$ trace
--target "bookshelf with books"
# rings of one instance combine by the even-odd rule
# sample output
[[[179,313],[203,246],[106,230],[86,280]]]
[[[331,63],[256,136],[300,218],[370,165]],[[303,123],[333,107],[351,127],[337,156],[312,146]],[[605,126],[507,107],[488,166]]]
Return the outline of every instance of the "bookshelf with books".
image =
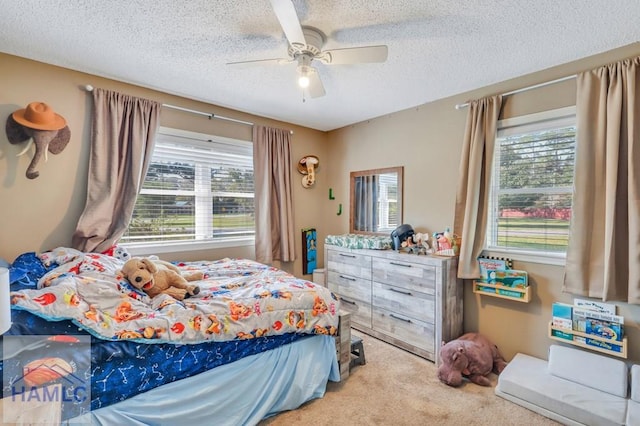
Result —
[[[576,299],[573,305],[556,302],[552,304],[552,320],[549,324],[549,337],[555,340],[603,353],[627,359],[627,338],[624,334],[624,317],[616,315],[616,305],[580,299]]]
[[[477,294],[484,295],[527,303],[531,301],[531,294],[527,272],[518,270],[511,269],[512,264],[510,259],[501,259],[484,257],[480,257],[478,260],[480,271],[480,278],[473,283],[473,292]]]

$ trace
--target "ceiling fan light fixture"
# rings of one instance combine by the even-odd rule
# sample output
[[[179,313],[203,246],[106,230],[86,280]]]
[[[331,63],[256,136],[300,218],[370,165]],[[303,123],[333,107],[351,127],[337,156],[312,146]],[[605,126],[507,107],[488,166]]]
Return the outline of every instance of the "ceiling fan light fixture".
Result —
[[[299,73],[298,82],[299,87],[303,88],[307,88],[308,87],[310,83],[310,79],[309,75],[312,71],[310,66],[302,65],[301,64],[298,68],[298,75]]]
[[[305,75],[304,76],[300,76],[298,80],[298,85],[302,88],[306,88],[309,86],[310,82],[309,77]]]
[[[282,64],[297,63],[297,85],[312,98],[323,97],[326,93],[319,72],[322,68],[318,69],[311,65],[314,60],[326,64],[352,64],[372,62],[386,62],[388,55],[388,49],[386,45],[352,47],[327,50],[322,50],[327,38],[325,34],[318,28],[302,25],[295,8],[294,0],[270,0],[270,2],[288,43],[288,58],[253,60],[227,63],[231,65],[252,63],[271,64]]]

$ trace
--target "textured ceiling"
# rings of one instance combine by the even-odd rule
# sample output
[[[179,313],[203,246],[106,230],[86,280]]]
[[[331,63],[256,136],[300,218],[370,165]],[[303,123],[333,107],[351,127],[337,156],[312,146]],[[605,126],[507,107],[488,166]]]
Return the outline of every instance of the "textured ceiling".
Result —
[[[640,41],[640,0],[476,0],[293,0],[301,24],[317,27],[328,36],[324,49],[386,44],[389,51],[387,63],[330,65],[314,62],[327,93],[321,98],[305,98],[296,84],[295,64],[278,65],[228,66],[227,62],[287,57],[287,42],[269,1],[265,0],[20,0],[0,0],[0,51],[23,57],[321,130],[330,130],[492,84]]]

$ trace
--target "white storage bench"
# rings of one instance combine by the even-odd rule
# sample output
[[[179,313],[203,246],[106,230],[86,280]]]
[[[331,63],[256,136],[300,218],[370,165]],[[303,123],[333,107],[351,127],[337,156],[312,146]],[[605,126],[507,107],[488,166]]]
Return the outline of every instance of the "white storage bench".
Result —
[[[575,348],[556,345],[551,345],[549,352],[549,361],[518,353],[499,376],[495,391],[497,395],[549,418],[568,425],[640,425],[640,367],[632,366],[632,399],[629,399],[629,368],[625,362]],[[628,414],[626,408],[630,405]]]

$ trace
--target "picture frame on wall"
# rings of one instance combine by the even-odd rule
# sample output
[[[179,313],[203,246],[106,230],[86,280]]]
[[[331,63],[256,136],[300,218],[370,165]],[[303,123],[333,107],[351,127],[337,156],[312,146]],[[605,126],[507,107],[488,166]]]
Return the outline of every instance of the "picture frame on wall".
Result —
[[[303,262],[302,267],[302,273],[305,275],[313,273],[317,266],[317,233],[315,228],[302,229],[302,258]]]

